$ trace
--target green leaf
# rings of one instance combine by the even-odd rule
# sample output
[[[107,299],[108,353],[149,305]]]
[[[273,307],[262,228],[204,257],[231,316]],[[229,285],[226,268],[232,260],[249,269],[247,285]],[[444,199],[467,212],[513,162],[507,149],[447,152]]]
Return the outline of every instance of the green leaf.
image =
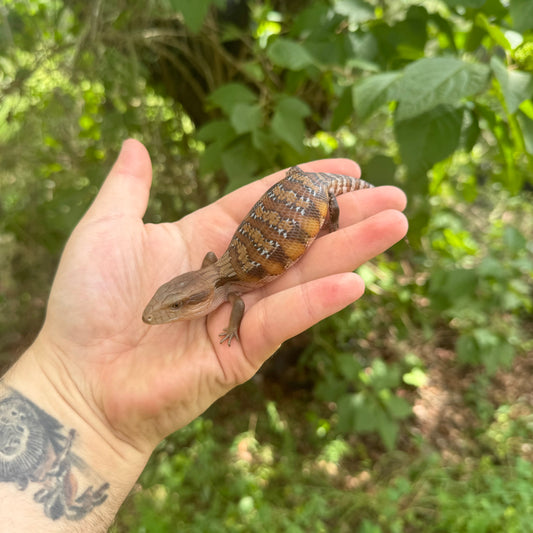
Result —
[[[489,255],[483,259],[477,268],[477,271],[480,276],[484,278],[493,278],[499,280],[503,280],[509,275],[506,271],[501,261],[498,260],[494,257]]]
[[[464,149],[467,153],[471,152],[479,137],[481,131],[477,117],[471,110],[465,110],[462,127],[460,144]]]
[[[378,525],[365,518],[362,522],[360,528],[358,529],[358,533],[383,533],[383,532],[382,528]]]
[[[210,103],[220,108],[229,116],[236,105],[244,103],[250,104],[257,101],[257,95],[246,86],[240,83],[229,83],[219,87],[209,95],[208,99]]]
[[[284,96],[280,98],[276,107],[276,111],[277,111],[289,114],[293,116],[297,116],[301,118],[305,118],[311,114],[311,110],[309,106],[302,100],[296,97],[290,96]]]
[[[485,328],[475,328],[470,336],[476,345],[476,349],[471,354],[461,353],[468,359],[460,361],[470,363],[483,364],[488,374],[492,375],[500,368],[504,368],[509,366],[515,354],[515,349],[507,340],[499,336],[489,329]],[[477,358],[472,356],[477,354]]]
[[[411,371],[403,375],[403,381],[407,384],[418,388],[424,386],[428,381],[428,377],[426,373],[422,369],[418,368],[413,368]]]
[[[470,304],[475,301],[479,278],[478,272],[472,269],[457,269],[452,271],[440,270],[435,270],[431,277],[429,289],[429,295],[433,306],[439,310],[443,310],[451,308],[459,302],[461,304],[466,301]]]
[[[258,129],[261,125],[263,120],[262,111],[261,107],[257,104],[238,103],[233,108],[230,115],[230,121],[237,134],[240,134]]]
[[[242,63],[241,67],[243,71],[247,74],[247,76],[254,80],[259,82],[263,82],[265,78],[265,72],[262,67],[261,63],[255,59]]]
[[[457,269],[449,272],[441,289],[441,290],[447,294],[450,299],[456,299],[465,298],[472,299],[476,293],[478,280],[478,275],[473,269]]]
[[[197,139],[203,142],[227,141],[226,144],[232,141],[235,137],[235,131],[227,120],[214,120],[206,124],[199,129],[196,134]]]
[[[343,125],[351,115],[354,109],[353,104],[352,94],[353,92],[351,87],[346,87],[343,92],[340,98],[338,103],[333,112],[330,125],[330,129],[334,131]]]
[[[530,0],[511,0],[509,9],[511,17],[513,21],[513,27],[520,32],[525,32],[533,28],[533,2]]]
[[[318,399],[319,398],[326,401],[332,401],[345,396],[346,392],[346,384],[344,380],[334,378],[331,373],[327,373],[317,384],[315,388],[315,393]],[[352,422],[346,422],[350,424]]]
[[[303,142],[305,135],[305,129],[304,118],[310,114],[310,109],[303,101],[295,97],[283,97],[278,103],[271,123],[271,127],[276,136],[286,142],[299,153],[303,150]]]
[[[508,112],[512,113],[516,112],[522,102],[531,97],[533,93],[533,76],[526,72],[515,70],[508,70],[498,57],[492,56],[490,63],[491,67],[500,85],[507,107]]]
[[[378,427],[378,432],[384,444],[388,451],[393,450],[395,445],[396,441],[398,435],[399,427],[398,423],[388,419],[382,418],[378,418],[379,422]]]
[[[395,365],[386,364],[382,359],[374,359],[371,366],[371,372],[368,374],[369,382],[374,390],[386,390],[390,388],[398,386],[400,383],[400,373],[398,367]]]
[[[403,74],[399,72],[392,71],[390,72],[382,73],[371,76],[364,79],[353,87],[353,97],[354,107],[357,115],[360,120],[364,120],[374,113],[377,109],[391,100],[394,99],[393,95],[395,87]]]
[[[376,37],[371,33],[360,33],[350,32],[347,37],[346,45],[348,49],[346,66],[355,66],[362,69],[374,72],[378,72],[380,70],[377,64],[373,62],[378,54],[379,46]]]
[[[255,173],[258,169],[260,165],[260,159],[259,155],[252,145],[249,137],[241,137],[234,144],[223,152],[221,158],[222,166],[229,179],[229,189],[232,190],[251,181]]]
[[[514,253],[518,252],[526,247],[527,243],[527,239],[519,230],[514,227],[510,226],[506,226],[504,230],[503,237],[503,242],[508,249]]]
[[[201,142],[209,143],[200,156],[200,164],[199,169],[201,176],[219,170],[221,166],[222,157],[225,147],[232,143],[236,137],[236,133],[230,124],[228,120],[216,120],[208,123],[199,129],[196,136]]]
[[[397,166],[393,158],[382,154],[377,154],[370,159],[362,168],[363,176],[369,181],[376,186],[380,185],[393,184],[395,180],[396,170],[397,172]]]
[[[336,0],[332,9],[337,13],[348,18],[349,22],[353,24],[359,24],[374,19],[375,15],[373,6],[363,0]]]
[[[487,87],[490,68],[482,64],[468,63],[452,57],[435,57],[422,59],[410,64],[405,68],[403,76],[397,87],[399,104],[397,112],[397,120],[403,120],[421,114],[441,104],[457,104],[464,98],[480,92]]]
[[[209,7],[213,0],[197,0],[193,1],[187,0],[169,0],[171,7],[177,12],[181,13],[185,22],[185,23],[190,30],[195,33],[200,30],[207,14]]]
[[[296,71],[300,70],[315,63],[313,58],[303,45],[295,41],[290,40],[279,36],[267,49],[267,54],[274,65]]]
[[[410,416],[412,412],[412,407],[410,403],[405,399],[392,393],[386,402],[387,411],[393,419],[398,420],[402,420]]]
[[[411,174],[417,176],[426,172],[437,162],[446,158],[458,148],[461,132],[463,110],[444,106],[439,106],[428,112],[409,119],[395,122],[394,131],[402,159]]]
[[[304,121],[299,117],[292,117],[281,114],[283,113],[276,112],[271,123],[271,127],[273,132],[276,136],[290,145],[295,150],[300,153],[303,151],[303,142],[305,134],[305,128]]]
[[[458,6],[474,8],[479,8],[483,6],[485,4],[486,0],[444,0],[445,3],[450,7],[458,7]]]
[[[439,39],[445,36],[448,45],[451,51],[455,53],[457,52],[457,48],[455,40],[455,36],[454,31],[455,27],[452,22],[450,18],[441,15],[437,13],[432,13],[429,15],[429,19],[439,30]]]
[[[364,392],[361,392],[353,395],[352,399],[351,408],[353,409],[354,419],[354,424],[353,428],[356,432],[367,433],[376,430],[378,426],[378,416],[384,412],[374,398],[370,396],[366,396]]]
[[[275,149],[275,144],[272,133],[264,131],[264,129],[256,129],[251,132],[252,142],[253,146],[260,152],[267,157],[268,160],[273,160],[276,152]]]
[[[314,36],[316,32],[328,34],[337,27],[334,21],[330,15],[331,7],[323,2],[309,2],[308,6],[299,11],[294,10],[291,28],[292,35],[298,35],[312,31]]]
[[[515,160],[516,156],[516,149],[510,134],[508,125],[502,118],[501,113],[497,113],[488,106],[476,102],[476,108],[479,113],[487,122],[493,135],[496,139],[503,160],[505,164],[504,170],[493,174],[493,179],[501,181],[508,190],[515,194],[519,192],[522,186],[525,175],[517,169]]]
[[[494,24],[491,24],[487,16],[479,12],[476,16],[476,24],[484,29],[496,43],[504,49],[504,50],[511,51],[512,47],[509,42],[502,29]]]
[[[328,38],[324,40],[310,40],[306,41],[305,46],[306,51],[314,58],[314,63],[333,68],[338,65],[344,63],[345,57],[344,43],[342,39],[328,35]]]
[[[339,430],[342,432],[351,432],[368,433],[374,431],[378,428],[378,417],[383,417],[384,413],[382,407],[375,401],[377,400],[363,392],[352,394],[347,394],[341,397],[338,402],[339,424]]]
[[[337,356],[337,363],[338,369],[343,378],[350,382],[354,382],[357,381],[359,372],[361,371],[361,365],[357,361],[353,354],[346,353],[342,353]]]
[[[456,350],[458,361],[464,364],[476,364],[480,362],[480,358],[479,349],[477,344],[475,340],[471,334],[462,334],[458,339],[456,343]]]
[[[478,328],[473,331],[473,336],[477,343],[480,348],[487,348],[499,345],[499,337],[492,331],[488,329],[482,328]]]
[[[533,120],[520,110],[519,110],[517,114],[517,120],[520,126],[526,150],[529,154],[533,155]]]
[[[220,142],[215,142],[206,147],[200,157],[199,164],[199,172],[202,176],[215,171],[220,170],[223,151],[224,151],[224,145]]]
[[[338,429],[342,432],[351,432],[355,430],[356,418],[356,412],[359,410],[364,409],[364,395],[360,393],[355,394],[345,394],[337,401],[337,409],[339,418],[338,421]]]

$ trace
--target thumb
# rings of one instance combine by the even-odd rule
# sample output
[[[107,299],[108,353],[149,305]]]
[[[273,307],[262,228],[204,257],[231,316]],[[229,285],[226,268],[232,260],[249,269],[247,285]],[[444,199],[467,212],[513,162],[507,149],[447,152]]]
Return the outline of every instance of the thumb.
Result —
[[[131,215],[142,218],[146,210],[152,178],[152,172],[150,158],[147,150],[142,143],[134,139],[127,139],[123,144],[117,159],[96,197],[86,214],[84,218],[94,219],[112,215]]]

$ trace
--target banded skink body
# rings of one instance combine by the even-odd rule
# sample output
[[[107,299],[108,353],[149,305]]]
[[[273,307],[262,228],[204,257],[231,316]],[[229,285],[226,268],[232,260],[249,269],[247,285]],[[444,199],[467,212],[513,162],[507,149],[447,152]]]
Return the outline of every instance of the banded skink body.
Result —
[[[205,316],[228,300],[233,305],[228,327],[222,331],[220,343],[227,341],[229,346],[233,338],[239,339],[239,328],[244,312],[244,303],[240,295],[260,287],[278,277],[299,260],[323,228],[331,232],[338,228],[339,210],[336,196],[345,193],[374,186],[361,179],[349,176],[319,172],[305,172],[298,167],[291,167],[284,178],[274,185],[259,199],[238,227],[225,253],[219,258],[212,252],[207,253],[199,270],[185,273],[170,280],[158,289],[143,312],[143,321],[151,325],[162,324],[178,320],[189,320]]]

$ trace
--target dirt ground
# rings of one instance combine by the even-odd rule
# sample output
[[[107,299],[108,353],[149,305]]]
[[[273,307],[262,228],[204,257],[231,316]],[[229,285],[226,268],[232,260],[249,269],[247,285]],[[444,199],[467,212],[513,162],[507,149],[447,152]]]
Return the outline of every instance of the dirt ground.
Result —
[[[464,453],[480,447],[476,438],[476,430],[480,422],[472,407],[476,402],[477,374],[479,370],[466,371],[455,362],[453,351],[437,347],[432,353],[426,353],[425,357],[429,379],[426,385],[418,389],[418,395],[414,402],[413,412],[416,418],[416,426],[424,437],[444,454],[461,457]],[[533,352],[515,358],[512,367],[506,371],[499,371],[487,384],[488,390],[479,395],[491,404],[486,406],[489,413],[492,409],[508,405],[508,417],[498,423],[504,424],[519,420],[529,429],[530,437],[529,442],[521,442],[518,453],[533,461],[533,388],[531,384],[533,376]],[[478,404],[478,412],[483,410],[483,406]]]

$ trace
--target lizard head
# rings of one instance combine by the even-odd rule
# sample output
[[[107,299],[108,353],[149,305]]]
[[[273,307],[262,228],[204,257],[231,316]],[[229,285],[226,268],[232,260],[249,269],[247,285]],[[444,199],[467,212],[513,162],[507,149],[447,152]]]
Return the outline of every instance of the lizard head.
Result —
[[[160,324],[181,320],[188,320],[204,316],[215,308],[215,286],[203,275],[205,268],[198,271],[188,272],[177,277],[162,285],[156,292],[144,310],[142,317],[144,322],[151,325]]]

